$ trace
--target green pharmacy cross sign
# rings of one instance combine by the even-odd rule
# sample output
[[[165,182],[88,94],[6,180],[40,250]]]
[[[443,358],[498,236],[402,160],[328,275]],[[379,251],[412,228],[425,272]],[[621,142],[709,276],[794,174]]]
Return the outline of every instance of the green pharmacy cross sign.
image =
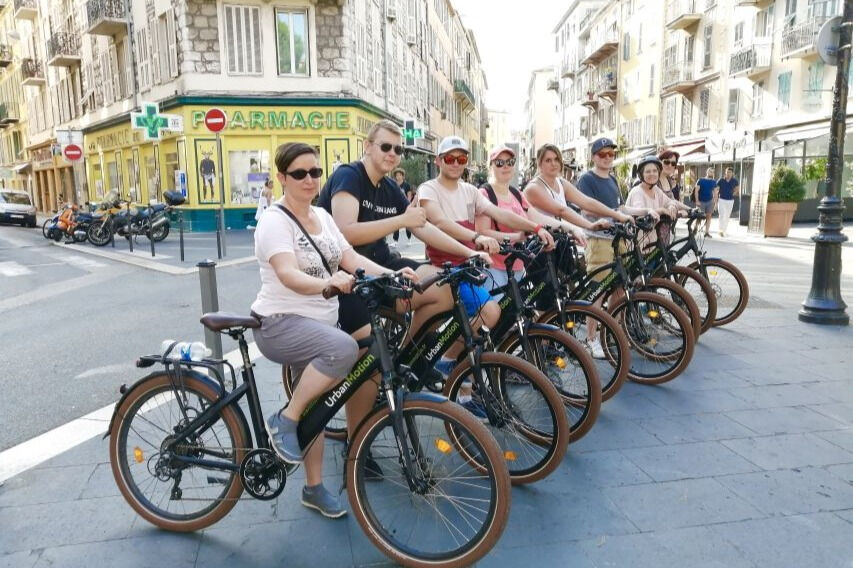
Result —
[[[416,126],[416,122],[413,120],[405,120],[403,131],[404,145],[409,146],[416,146],[416,139],[422,139],[424,136],[423,129]]]
[[[142,112],[136,113],[131,113],[131,124],[133,128],[140,129],[144,131],[144,139],[147,141],[161,139],[161,131],[166,130],[175,132],[179,132],[183,131],[183,118],[179,115],[161,114],[157,103],[147,103],[145,102],[141,104]]]

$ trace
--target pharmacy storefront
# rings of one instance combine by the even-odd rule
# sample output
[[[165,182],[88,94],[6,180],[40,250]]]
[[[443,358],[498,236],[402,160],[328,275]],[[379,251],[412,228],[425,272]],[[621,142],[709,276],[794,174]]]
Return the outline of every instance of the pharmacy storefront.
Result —
[[[317,148],[326,176],[340,165],[359,158],[368,129],[385,115],[358,100],[301,100],[282,104],[281,99],[253,99],[180,97],[160,103],[160,113],[180,116],[183,120],[183,132],[161,130],[160,140],[146,141],[142,130],[132,127],[129,114],[115,120],[112,125],[84,130],[84,148],[90,201],[101,203],[110,192],[138,203],[163,200],[164,191],[181,191],[186,197],[184,220],[189,230],[213,230],[220,200],[224,201],[226,226],[237,230],[253,223],[258,199],[265,181],[275,175],[274,157],[277,146],[289,142],[305,142]],[[223,109],[229,119],[222,133],[222,164],[217,154],[215,136],[207,130],[204,121],[205,112],[212,107]],[[276,197],[282,194],[277,182],[274,192]],[[220,189],[220,175],[224,185],[224,196]]]

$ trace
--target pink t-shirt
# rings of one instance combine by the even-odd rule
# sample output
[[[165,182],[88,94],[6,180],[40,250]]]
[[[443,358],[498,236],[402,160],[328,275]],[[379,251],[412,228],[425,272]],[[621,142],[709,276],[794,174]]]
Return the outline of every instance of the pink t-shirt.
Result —
[[[666,208],[677,202],[666,195],[660,187],[656,186],[652,187],[652,196],[647,195],[642,186],[638,185],[630,190],[626,202],[626,206],[636,208],[658,209],[662,208]],[[657,241],[657,232],[653,230],[646,233],[642,238],[641,243],[644,247]]]
[[[521,204],[511,192],[506,201],[496,193],[498,207],[509,211],[527,219],[526,209],[528,209],[529,205],[523,195]],[[492,268],[505,269],[505,263],[506,255],[492,254]],[[489,218],[489,222],[497,225],[497,230],[501,232],[510,233],[516,233],[520,231],[500,224],[493,221]],[[523,271],[524,266],[522,260],[516,260],[512,267],[515,272]],[[488,191],[484,188],[480,188],[480,192],[488,199]],[[481,218],[486,216],[477,216]]]
[[[440,184],[437,179],[432,179],[420,185],[418,189],[418,199],[424,201],[432,201],[437,202],[446,218],[474,231],[474,223],[476,216],[491,205],[488,199],[481,195],[476,187],[460,180],[455,189],[449,189]],[[440,266],[447,261],[456,266],[466,259],[452,255],[428,245],[426,249],[427,255],[433,265]],[[459,241],[470,248],[475,249],[472,242]]]

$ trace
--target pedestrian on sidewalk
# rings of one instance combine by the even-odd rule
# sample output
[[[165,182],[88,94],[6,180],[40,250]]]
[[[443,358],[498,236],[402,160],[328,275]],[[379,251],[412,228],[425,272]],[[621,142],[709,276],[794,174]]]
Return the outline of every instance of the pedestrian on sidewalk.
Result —
[[[717,203],[718,193],[717,182],[714,178],[714,167],[709,167],[706,171],[706,176],[698,180],[694,192],[697,199],[698,207],[705,213],[705,225],[704,234],[706,238],[711,238],[710,231],[710,225],[712,216]]]
[[[410,184],[406,180],[406,173],[404,169],[400,168],[396,168],[393,172],[393,177],[397,184],[405,195],[410,204],[414,201],[415,194],[413,189]],[[399,229],[393,232],[393,239],[395,243],[399,241],[400,231]],[[407,240],[410,240],[412,234],[410,228],[405,229]]]
[[[733,176],[733,167],[727,167],[725,171],[725,175],[717,181],[718,191],[719,236],[724,238],[727,229],[734,203],[734,199],[739,193],[739,180]]]
[[[271,178],[269,178],[265,181],[263,189],[260,195],[255,215],[255,220],[256,224],[260,219],[262,214],[269,206],[272,201],[273,189],[273,182]],[[255,227],[249,224],[248,229],[254,229]]]

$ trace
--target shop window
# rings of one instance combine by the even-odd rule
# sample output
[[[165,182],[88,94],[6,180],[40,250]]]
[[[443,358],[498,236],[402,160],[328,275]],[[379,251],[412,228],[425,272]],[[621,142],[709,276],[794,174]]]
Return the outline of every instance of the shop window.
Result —
[[[291,10],[277,9],[276,14],[276,31],[278,51],[278,74],[283,75],[309,75],[308,54],[309,49],[308,42],[307,10]],[[364,72],[362,68],[361,78],[364,78]],[[365,62],[360,61],[363,69]]]
[[[102,167],[99,159],[96,157],[96,162],[92,164],[92,177],[94,182],[95,196],[97,199],[102,200],[105,196],[104,186],[102,172]]]
[[[178,154],[175,146],[175,151],[170,151],[165,153],[165,188],[170,191],[175,191],[175,173],[178,169]]]
[[[149,155],[145,157],[145,173],[148,184],[148,197],[149,201],[155,199],[158,201],[162,201],[162,194],[158,164],[159,150],[156,146],[153,155]]]
[[[126,163],[129,185],[128,183],[129,199],[132,201],[137,201],[142,198],[139,189],[139,175],[138,150],[134,149],[131,157],[127,159]]]
[[[232,151],[228,153],[230,184],[230,203],[235,204],[256,204],[265,181],[270,177],[269,158],[269,151],[263,150],[251,150],[249,151]]]

